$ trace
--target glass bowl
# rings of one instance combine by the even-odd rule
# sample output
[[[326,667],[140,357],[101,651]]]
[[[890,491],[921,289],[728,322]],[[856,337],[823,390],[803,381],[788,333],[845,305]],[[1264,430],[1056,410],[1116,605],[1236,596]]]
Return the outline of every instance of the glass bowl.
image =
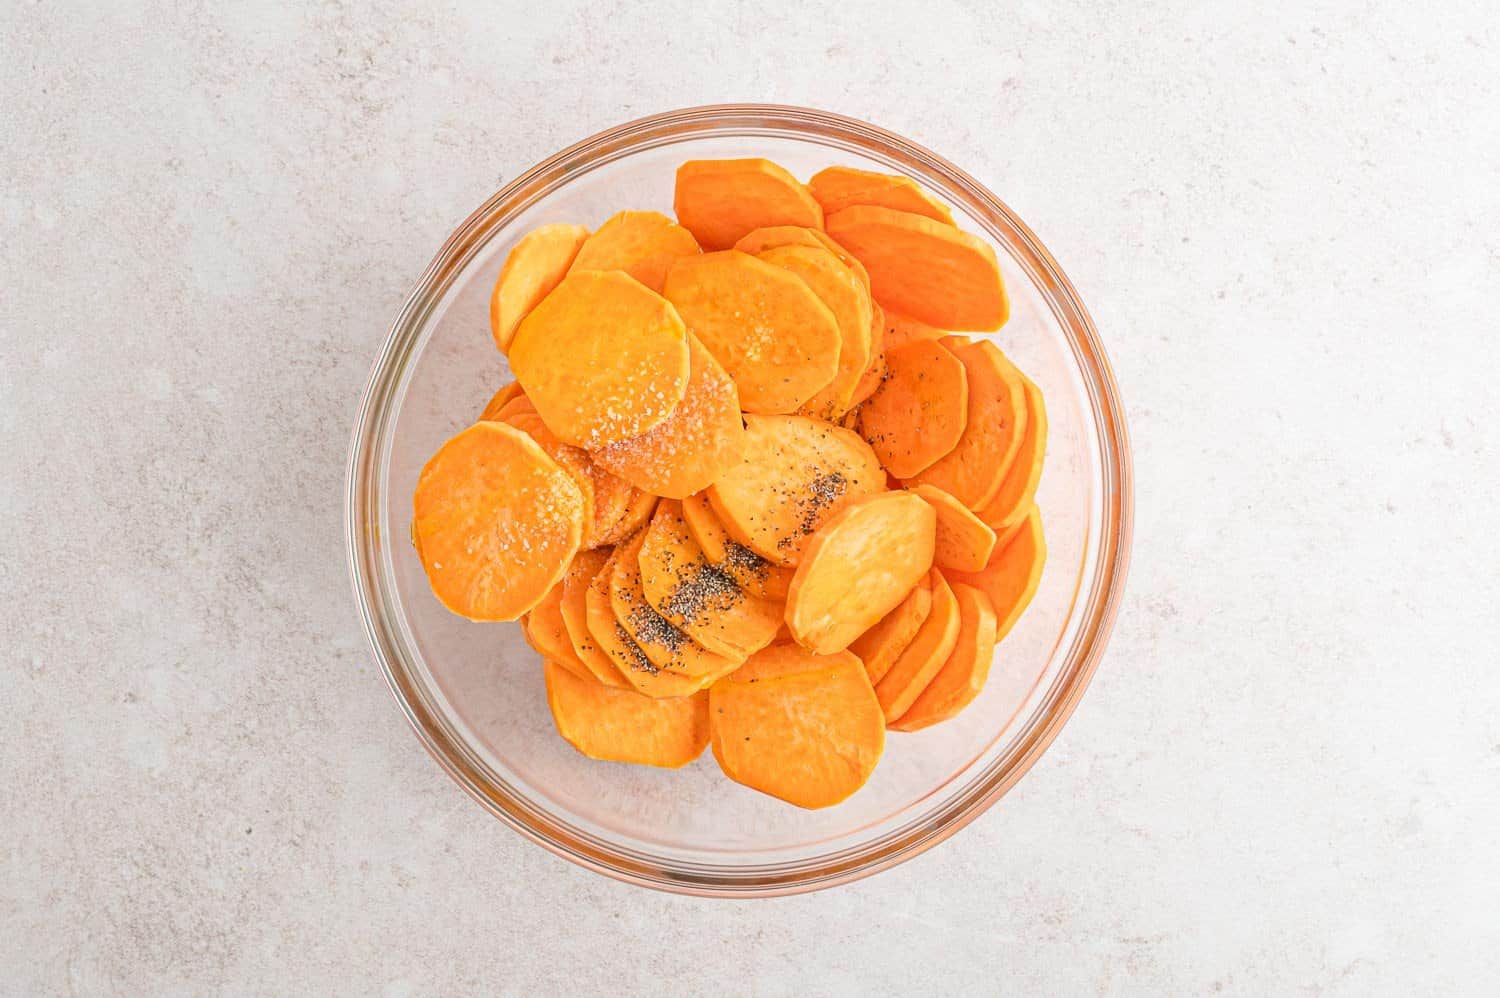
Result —
[[[517,178],[466,220],[442,247],[400,312],[370,378],[352,441],[347,490],[347,531],[354,588],[370,641],[404,713],[433,757],[474,798],[522,834],[581,866],[633,883],[695,895],[779,895],[849,882],[902,861],[944,840],[992,805],[1027,771],[1068,720],[1099,660],[1122,593],[1131,530],[1130,459],[1122,408],[1091,320],[1068,281],[1038,239],[997,198],[958,168],[906,139],[859,121],[798,107],[735,105],[680,110],[621,125],[564,150]],[[552,730],[538,659],[513,624],[472,624],[449,613],[432,597],[409,538],[413,491],[420,468],[444,440],[476,419],[490,394],[511,377],[488,332],[488,299],[499,267],[518,237],[539,224],[564,220],[594,226],[624,207],[671,211],[674,169],[684,159],[766,156],[803,178],[834,163],[908,174],[953,207],[957,223],[994,244],[1011,298],[1011,319],[993,338],[1044,391],[1050,422],[1049,452],[1038,496],[1050,552],[1037,598],[999,650],[984,693],[957,719],[914,734],[891,733],[884,758],[866,787],[840,806],[807,812],[728,781],[709,754],[675,772],[596,761],[580,756]]]

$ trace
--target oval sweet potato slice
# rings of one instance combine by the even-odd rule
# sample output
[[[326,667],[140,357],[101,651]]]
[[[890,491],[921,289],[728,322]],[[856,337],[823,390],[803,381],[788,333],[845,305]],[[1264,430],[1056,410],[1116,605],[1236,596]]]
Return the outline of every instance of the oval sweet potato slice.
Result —
[[[663,422],[683,399],[689,376],[689,354],[686,330],[676,310],[663,298],[621,271],[580,271],[569,274],[523,319],[510,345],[510,363],[527,396],[550,428],[562,441],[590,450],[643,434]]]
[[[973,586],[981,590],[989,597],[997,618],[997,641],[1003,640],[1028,606],[1038,589],[1046,558],[1046,545],[1039,511],[1033,506],[1013,538],[997,550],[983,570],[976,573],[952,573],[953,581]]]
[[[951,211],[924,191],[909,177],[874,172],[840,166],[823,169],[810,179],[807,186],[827,216],[856,205],[874,205],[925,216],[949,225],[953,224]]]
[[[967,426],[970,388],[965,364],[939,341],[918,340],[887,349],[885,357],[886,373],[881,383],[861,409],[860,430],[888,471],[900,478],[910,478],[935,464],[957,446]]]
[[[760,254],[760,259],[793,273],[804,281],[835,316],[841,335],[837,372],[832,380],[799,408],[800,413],[834,420],[849,408],[854,391],[869,364],[872,314],[869,294],[851,271],[826,249],[800,246],[785,246],[766,250]]]
[[[700,493],[682,500],[682,510],[689,529],[710,564],[724,572],[739,586],[752,596],[771,601],[785,601],[793,570],[770,562],[732,538],[718,517],[706,493]]]
[[[900,654],[911,642],[931,611],[934,580],[930,574],[915,586],[899,604],[877,623],[850,644],[849,650],[862,660],[873,684],[883,678]]]
[[[967,416],[962,435],[950,452],[919,473],[905,479],[910,484],[930,484],[947,492],[972,511],[984,508],[996,496],[1015,458],[1024,435],[1027,416],[1021,374],[991,342],[964,344],[952,338],[941,341],[944,346],[952,344],[954,353],[965,368],[968,385]]]
[[[961,624],[957,600],[941,571],[933,570],[932,609],[913,638],[875,687],[876,692],[887,722],[894,721],[907,711],[941,668],[956,646]]]
[[[744,434],[738,394],[735,384],[712,354],[694,337],[689,336],[690,376],[684,399],[664,422],[641,436],[607,446],[593,453],[594,461],[644,491],[677,500],[705,488],[741,458]]]
[[[959,583],[951,585],[959,609],[960,629],[954,649],[937,673],[908,710],[889,726],[895,730],[915,731],[954,717],[976,698],[984,687],[996,647],[996,615],[988,598],[981,590]]]
[[[593,531],[595,520],[595,506],[593,464],[585,451],[562,442],[550,431],[536,412],[522,410],[509,413],[501,420],[527,434],[572,477],[583,499],[583,521],[585,528],[579,547],[586,549],[596,546],[597,538]]]
[[[947,331],[939,329],[885,308],[883,311],[885,328],[884,333],[886,350],[904,343],[919,339],[940,340],[950,335]]]
[[[822,230],[795,226],[772,226],[754,230],[736,242],[733,248],[751,255],[758,255],[766,250],[784,246],[821,247],[831,252],[847,267],[852,271],[868,294],[869,288],[869,277],[863,266],[842,247]]]
[[[1038,387],[1023,375],[1022,380],[1026,413],[1025,431],[1013,462],[994,498],[979,513],[979,517],[1000,533],[1006,533],[1023,520],[1034,502],[1044,463],[1048,428],[1044,400]]]
[[[937,515],[937,526],[934,562],[941,569],[972,572],[981,570],[987,563],[995,548],[996,534],[992,528],[950,494],[933,486],[922,484],[912,490],[932,506]]]
[[[614,545],[635,534],[648,523],[658,501],[658,497],[630,486],[626,504],[615,524],[604,534],[600,543]]]
[[[689,231],[659,212],[626,210],[615,214],[584,241],[570,267],[570,271],[595,270],[617,270],[625,272],[653,291],[660,292],[669,266],[676,258],[700,254],[699,245]]]
[[[583,755],[599,760],[640,764],[676,769],[697,759],[709,741],[708,692],[675,699],[653,699],[629,690],[613,689],[570,673],[549,660],[543,665],[548,702],[558,733]]]
[[[763,158],[686,161],[677,169],[673,208],[680,223],[694,235],[701,246],[708,250],[726,250],[748,233],[760,227],[784,225],[821,228],[824,220],[821,208],[804,186],[783,168]]]
[[[814,534],[793,577],[786,606],[786,621],[796,641],[819,655],[842,651],[895,608],[932,569],[937,518],[931,505],[910,492],[884,492],[862,496],[848,503]]]
[[[492,335],[502,353],[507,352],[519,324],[562,280],[589,233],[582,225],[558,223],[541,226],[522,237],[511,251],[502,267],[491,297],[490,316]]]
[[[689,696],[712,683],[715,677],[696,678],[665,670],[656,665],[635,642],[615,615],[610,596],[615,556],[614,552],[588,587],[585,596],[586,624],[595,644],[613,663],[618,672],[634,690],[647,696],[658,698]]]
[[[841,336],[837,318],[805,282],[792,273],[750,255],[733,250],[677,260],[668,272],[663,294],[674,305],[691,332],[722,365],[737,385],[740,404],[745,411],[760,413],[792,412],[830,382],[837,373]]]
[[[579,549],[583,525],[583,498],[573,478],[528,435],[504,423],[484,421],[467,428],[445,443],[423,468],[414,492],[413,538],[434,595],[452,612],[475,621],[515,620],[538,604],[555,585]]]
[[[692,677],[726,674],[744,660],[742,656],[729,660],[700,646],[656,610],[645,596],[638,559],[647,532],[642,531],[619,547],[613,559],[610,594],[611,606],[617,619],[634,642],[658,668]]]
[[[775,645],[761,651],[736,672],[715,684],[709,692],[710,744],[722,770],[731,780],[804,808],[822,808],[841,802],[863,786],[880,760],[885,745],[883,715],[865,671],[854,656],[846,652],[818,657],[794,645]]]
[[[500,414],[507,404],[522,394],[520,386],[518,382],[513,381],[503,386],[493,395],[484,408],[480,417],[480,421],[492,421],[500,419]]]
[[[523,633],[529,643],[543,658],[552,660],[576,674],[593,678],[588,668],[581,660],[574,649],[566,628],[561,609],[562,596],[566,578],[566,574],[542,601],[522,618]]]
[[[599,646],[588,627],[586,598],[591,585],[609,561],[610,551],[597,549],[579,552],[562,579],[562,594],[559,607],[568,639],[578,659],[595,679],[605,685],[620,688],[631,688],[610,657]]]
[[[860,406],[878,389],[885,378],[888,370],[885,358],[885,321],[883,309],[872,301],[870,359],[863,374],[856,384],[850,400],[850,410]]]
[[[507,400],[494,410],[491,421],[509,422],[512,417],[524,414],[535,414],[536,410],[524,392],[520,392]]]
[[[680,501],[661,501],[643,538],[637,560],[644,597],[653,608],[700,646],[721,656],[743,661],[747,656],[771,643],[782,622],[783,604],[759,599],[743,591],[726,572],[710,564],[688,527]]]
[[[713,508],[732,537],[773,563],[795,567],[811,535],[845,504],[858,496],[884,490],[884,472],[871,448],[856,433],[815,419],[798,416],[747,416],[746,442],[742,461],[723,475],[708,491]]]
[[[989,331],[997,329],[1008,319],[1008,302],[994,250],[980,239],[949,224],[909,212],[877,206],[861,205],[843,209],[827,219],[827,232],[863,264],[870,275],[872,296],[884,306],[943,329]]]

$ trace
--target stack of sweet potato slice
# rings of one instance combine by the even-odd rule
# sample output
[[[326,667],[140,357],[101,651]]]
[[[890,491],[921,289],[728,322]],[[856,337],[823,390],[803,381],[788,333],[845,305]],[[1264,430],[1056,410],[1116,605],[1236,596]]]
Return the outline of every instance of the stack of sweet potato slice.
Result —
[[[573,224],[546,225],[521,238],[502,267],[491,303],[491,332],[517,378],[497,391],[476,423],[446,442],[423,470],[416,488],[413,539],[435,594],[451,611],[476,621],[517,621],[540,656],[556,729],[582,753],[598,759],[673,767],[693,761],[708,744],[728,777],[805,808],[836,804],[865,784],[883,752],[886,730],[914,731],[955,716],[982,691],[996,649],[1036,593],[1046,551],[1035,497],[1047,443],[1042,393],[992,343],[949,332],[997,330],[1009,307],[995,254],[910,179],[833,166],[803,184],[768,160],[686,162],[678,171],[674,220],[656,212],[622,211],[592,232]]]

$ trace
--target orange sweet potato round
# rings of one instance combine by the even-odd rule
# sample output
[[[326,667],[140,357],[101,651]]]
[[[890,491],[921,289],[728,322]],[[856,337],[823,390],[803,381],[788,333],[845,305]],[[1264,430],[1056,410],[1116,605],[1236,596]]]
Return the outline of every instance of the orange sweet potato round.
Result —
[[[500,419],[500,414],[506,405],[522,394],[519,382],[512,381],[501,387],[491,398],[486,405],[480,417],[480,421],[495,421]]]
[[[503,423],[484,421],[471,426],[446,442],[421,470],[414,497],[413,537],[434,595],[452,612],[475,621],[515,620],[538,604],[558,581],[579,548],[584,514],[583,499],[573,478],[525,433]]]
[[[654,211],[622,211],[611,217],[584,241],[570,267],[570,271],[595,270],[622,270],[653,291],[660,292],[668,267],[676,258],[698,254],[700,249],[692,234],[666,216]]]
[[[638,557],[647,532],[641,531],[621,546],[613,561],[610,594],[611,607],[617,619],[634,642],[658,668],[692,677],[727,674],[742,661],[744,656],[735,656],[731,661],[704,648],[657,611],[645,597]]]
[[[950,210],[925,192],[912,180],[905,176],[885,174],[840,166],[823,169],[810,179],[806,186],[828,216],[855,205],[874,205],[925,216],[949,225],[954,224]]]
[[[850,402],[851,410],[862,405],[881,385],[887,374],[885,331],[886,323],[883,309],[872,301],[872,312],[870,346],[870,359],[863,374],[855,386]]]
[[[980,571],[992,555],[996,542],[996,533],[982,519],[949,494],[933,486],[923,484],[915,487],[914,492],[931,505],[937,515],[937,535],[934,559],[935,564],[944,570],[967,571]]]
[[[795,226],[772,226],[754,230],[736,242],[733,248],[751,255],[758,255],[767,250],[784,246],[822,247],[832,253],[853,272],[868,294],[869,288],[869,277],[863,266],[842,247],[822,230]]]
[[[827,232],[863,264],[870,275],[872,296],[884,306],[943,329],[989,331],[998,329],[1008,318],[1008,303],[994,251],[987,243],[946,223],[913,213],[879,206],[860,205],[843,209],[827,218]]]
[[[828,656],[816,656],[794,645],[774,645],[758,653],[736,672],[710,688],[710,743],[721,768],[731,780],[805,808],[823,808],[843,801],[864,785],[880,760],[885,744],[883,714],[863,667],[853,655],[843,652]]]
[[[887,722],[894,721],[907,711],[941,668],[956,646],[961,624],[957,600],[941,571],[934,569],[931,611],[913,638],[874,688]]]
[[[699,493],[682,500],[682,511],[690,532],[710,564],[724,572],[747,593],[765,600],[782,601],[786,598],[793,570],[787,567],[773,564],[731,537],[714,510],[706,493]]]
[[[824,422],[802,416],[747,416],[746,442],[742,461],[723,475],[708,491],[712,505],[732,537],[773,563],[795,566],[814,531],[845,504],[858,496],[884,490],[884,473],[874,452],[856,433]]]
[[[835,316],[841,337],[837,371],[834,378],[798,409],[803,414],[835,419],[849,409],[854,391],[870,361],[872,311],[869,294],[850,269],[843,265],[834,254],[824,249],[799,246],[784,246],[763,251],[758,257],[801,278]]]
[[[519,324],[563,279],[588,234],[588,229],[578,225],[558,223],[541,226],[522,237],[511,251],[502,267],[491,297],[490,316],[492,335],[501,352],[507,351]]]
[[[595,679],[609,687],[630,688],[610,657],[601,649],[588,628],[586,599],[590,586],[608,563],[611,551],[595,549],[579,552],[562,579],[562,594],[559,607],[568,639],[578,659]]]
[[[519,382],[549,428],[565,442],[590,450],[643,434],[668,418],[684,396],[689,376],[689,355],[686,330],[676,310],[664,299],[621,271],[578,271],[569,275],[522,321],[510,345],[510,360]]]
[[[692,332],[734,379],[742,408],[748,412],[775,413],[795,411],[837,375],[841,336],[837,318],[804,281],[783,269],[749,255],[732,250],[677,260],[668,272],[663,292]]]
[[[860,426],[863,435],[889,472],[901,478],[909,478],[933,465],[955,448],[963,434],[968,418],[970,388],[964,363],[938,341],[918,340],[889,348],[885,354],[886,373],[883,380],[861,409]]]
[[[918,339],[939,340],[949,335],[946,331],[931,326],[886,308],[883,312],[885,325],[884,334],[886,350],[904,343]]]
[[[996,615],[988,598],[981,590],[955,582],[952,588],[959,610],[960,630],[954,649],[938,672],[908,710],[889,726],[895,730],[915,731],[954,717],[981,692],[985,684],[996,646]]]
[[[929,574],[915,586],[899,604],[877,623],[850,644],[849,650],[862,660],[873,684],[879,682],[913,639],[931,611],[935,577]]]
[[[1022,376],[1026,412],[1025,431],[1013,462],[994,498],[979,511],[979,517],[1001,534],[1009,531],[1022,521],[1033,504],[1041,475],[1046,451],[1047,419],[1042,394],[1034,383]]]
[[[574,649],[566,628],[561,609],[562,596],[566,578],[566,574],[542,601],[522,618],[523,635],[531,645],[543,658],[552,660],[576,674],[592,678],[591,674]]]
[[[1028,606],[1038,589],[1046,558],[1046,547],[1039,511],[1033,506],[1012,539],[997,549],[987,565],[977,573],[951,573],[951,580],[979,588],[989,597],[997,617],[997,641],[1003,640]]]
[[[654,699],[629,690],[614,689],[570,673],[550,660],[543,665],[548,702],[558,733],[583,755],[600,760],[641,764],[676,769],[697,759],[709,741],[708,692],[676,699]]]
[[[677,169],[673,208],[680,223],[696,237],[699,244],[707,250],[726,250],[748,233],[760,227],[783,225],[822,228],[823,212],[806,188],[785,170],[766,159],[688,160]]]
[[[584,532],[580,542],[582,549],[595,546],[596,538],[592,530],[595,519],[594,479],[592,462],[585,451],[562,442],[550,431],[537,413],[523,410],[507,413],[502,421],[526,433],[573,478],[583,499],[583,516]]]
[[[918,496],[903,491],[865,495],[850,502],[820,527],[808,544],[791,583],[786,608],[786,622],[796,641],[819,655],[841,651],[897,606],[932,569],[936,518],[933,507]]]

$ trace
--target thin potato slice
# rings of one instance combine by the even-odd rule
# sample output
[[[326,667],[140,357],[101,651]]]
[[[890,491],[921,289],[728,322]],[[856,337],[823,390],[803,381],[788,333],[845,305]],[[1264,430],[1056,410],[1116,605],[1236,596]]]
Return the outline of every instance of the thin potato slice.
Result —
[[[734,381],[696,337],[689,336],[690,376],[684,399],[664,422],[641,436],[606,446],[593,453],[594,461],[644,491],[677,500],[705,488],[742,457],[744,433],[738,394]]]
[[[562,579],[562,594],[559,607],[568,639],[578,659],[595,679],[608,686],[620,688],[631,688],[610,657],[599,647],[588,627],[586,599],[590,586],[609,561],[610,551],[596,549],[579,552]]]
[[[1013,538],[996,551],[984,569],[976,573],[952,573],[953,581],[971,585],[983,591],[989,598],[997,617],[997,641],[1003,640],[1029,605],[1039,586],[1046,559],[1046,545],[1039,511],[1033,506]]]
[[[751,595],[769,601],[785,601],[793,570],[770,562],[752,550],[732,538],[714,510],[706,493],[700,493],[682,500],[683,515],[691,533],[710,564],[724,572],[741,588]]]
[[[870,359],[863,374],[855,386],[850,402],[851,411],[868,400],[880,386],[887,375],[888,368],[885,356],[886,347],[885,334],[886,323],[883,309],[872,301]]]
[[[645,526],[648,522],[658,502],[658,497],[631,486],[628,500],[619,519],[601,540],[602,544],[618,544],[633,535]]]
[[[799,246],[786,246],[765,250],[759,258],[800,277],[835,316],[841,337],[837,371],[834,378],[798,409],[803,414],[834,420],[848,409],[855,389],[869,363],[872,314],[869,294],[850,269],[842,264],[835,255],[824,249]]]
[[[698,244],[689,231],[662,214],[654,211],[622,211],[611,217],[584,241],[570,267],[570,271],[595,270],[617,270],[625,272],[653,291],[660,293],[668,267],[679,257],[695,255],[701,252]]]
[[[886,373],[883,381],[861,409],[861,432],[889,472],[900,478],[910,478],[935,464],[958,445],[968,421],[970,385],[964,363],[940,342],[920,340],[889,348],[885,354]]]
[[[522,321],[510,345],[510,362],[519,382],[549,428],[565,442],[590,450],[643,434],[667,419],[683,398],[689,378],[689,355],[686,330],[676,310],[664,299],[621,271],[578,271],[570,274]]]
[[[523,618],[523,632],[528,642],[543,658],[552,660],[576,674],[593,678],[591,673],[575,651],[567,631],[561,608],[563,591],[567,577],[566,573],[542,601]]]
[[[914,492],[930,504],[937,514],[937,531],[934,561],[937,566],[945,570],[974,572],[983,569],[995,549],[996,533],[983,520],[948,493],[931,485],[922,484],[915,487]]]
[[[735,673],[715,684],[710,691],[710,744],[722,770],[731,780],[804,808],[823,808],[843,801],[865,784],[881,757],[885,743],[883,715],[865,671],[854,655],[844,652],[829,656],[815,656],[794,645],[775,645],[761,651]]]
[[[887,308],[883,310],[885,320],[885,345],[888,350],[903,343],[918,339],[933,340],[940,340],[950,335],[947,331],[933,327]]]
[[[827,216],[856,205],[874,205],[925,216],[949,225],[954,224],[951,211],[922,190],[914,181],[905,176],[885,174],[834,165],[821,171],[808,180],[808,188]]]
[[[982,240],[951,225],[913,213],[876,206],[861,205],[843,209],[827,218],[827,232],[863,264],[870,275],[872,296],[884,306],[943,329],[989,331],[1000,328],[1008,317],[1008,302],[994,250]]]
[[[747,416],[746,445],[741,463],[724,474],[708,491],[712,505],[732,537],[773,563],[795,567],[812,534],[848,501],[884,488],[884,473],[874,452],[856,433],[824,422],[802,416]]]
[[[676,699],[653,699],[628,690],[613,689],[570,673],[551,660],[543,664],[548,702],[558,733],[583,755],[600,760],[674,768],[682,767],[700,756],[709,741],[708,692]]]
[[[592,530],[595,519],[595,505],[593,463],[585,451],[562,442],[550,431],[537,413],[525,410],[508,413],[502,421],[527,434],[572,477],[583,499],[583,523],[585,528],[579,547],[586,549],[595,546],[597,539]]]
[[[1025,431],[1015,457],[996,495],[979,513],[979,517],[1000,533],[1006,533],[1022,521],[1033,504],[1044,462],[1048,427],[1044,401],[1038,386],[1022,375],[1026,414]]]
[[[952,587],[959,609],[960,629],[955,648],[936,675],[908,710],[889,727],[903,731],[915,731],[954,717],[978,696],[985,684],[996,647],[996,614],[987,596],[981,590],[955,582]]]
[[[693,234],[706,250],[726,250],[748,233],[760,227],[785,225],[822,228],[823,212],[808,190],[784,169],[766,159],[697,160],[685,162],[677,169],[673,208],[680,223]]]
[[[907,711],[941,668],[956,646],[961,624],[957,600],[941,571],[933,570],[932,610],[913,638],[875,687],[877,695],[887,722],[894,721]]]
[[[562,280],[589,233],[583,226],[559,223],[541,226],[522,237],[511,251],[502,267],[491,297],[490,318],[492,334],[501,353],[507,352],[519,324]]]
[[[784,246],[822,247],[832,253],[855,274],[867,293],[870,287],[868,274],[860,263],[822,230],[795,226],[772,226],[754,230],[736,242],[733,248],[751,255],[758,255],[767,250]]]
[[[509,422],[514,416],[537,413],[535,407],[522,391],[507,400],[494,410],[490,421]]]
[[[695,678],[665,670],[654,664],[627,632],[614,613],[610,594],[615,555],[613,554],[588,586],[585,597],[586,624],[595,644],[606,654],[620,674],[634,690],[647,696],[658,698],[689,696],[708,686],[716,677]]]
[[[792,580],[786,608],[786,621],[796,641],[818,654],[840,652],[894,609],[932,569],[937,518],[931,505],[912,493],[888,492],[863,496],[850,502],[819,529],[808,546]]]
[[[745,411],[760,413],[793,412],[837,375],[841,336],[837,318],[805,282],[786,270],[741,252],[732,250],[677,260],[669,271],[662,294],[673,304],[691,332],[722,365],[737,385],[740,404]]]
[[[512,381],[501,387],[491,398],[486,405],[479,419],[481,421],[494,421],[500,419],[500,413],[507,404],[522,394],[519,382]]]
[[[729,659],[706,650],[659,613],[651,604],[643,592],[639,556],[647,532],[641,531],[621,546],[613,559],[610,592],[611,607],[617,619],[634,642],[658,668],[692,677],[726,674],[743,661],[743,655]]]
[[[414,497],[413,538],[434,595],[452,612],[475,621],[515,620],[538,604],[556,584],[580,547],[584,512],[582,496],[573,478],[528,435],[503,423],[483,421],[468,428],[446,442],[421,470]]]
[[[912,589],[897,607],[849,645],[849,650],[858,656],[864,664],[872,683],[878,683],[913,639],[931,611],[935,577],[929,574]]]

